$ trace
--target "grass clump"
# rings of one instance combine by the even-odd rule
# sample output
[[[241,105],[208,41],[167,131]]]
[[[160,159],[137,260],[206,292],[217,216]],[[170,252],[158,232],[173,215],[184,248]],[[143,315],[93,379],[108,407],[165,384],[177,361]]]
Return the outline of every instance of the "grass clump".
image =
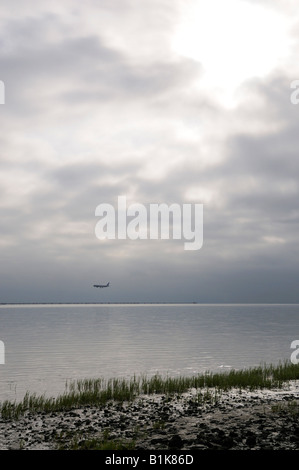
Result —
[[[219,403],[221,396],[221,390],[217,388],[212,392],[208,388],[204,390],[200,390],[198,394],[197,395],[197,402],[199,405],[210,404],[215,404]]]
[[[176,394],[181,394],[193,388],[200,390],[198,401],[206,401],[210,399],[208,388],[216,388],[218,393],[234,388],[254,390],[265,388],[280,388],[286,381],[299,379],[299,364],[293,364],[287,361],[276,366],[266,365],[243,370],[232,370],[228,372],[214,373],[209,372],[189,377],[182,376],[174,378],[157,374],[150,378],[143,376],[138,377],[134,375],[131,379],[115,378],[107,380],[101,379],[88,379],[73,381],[66,385],[66,391],[54,399],[27,393],[20,403],[5,401],[0,405],[0,411],[3,419],[17,419],[25,413],[50,412],[64,411],[89,405],[101,407],[110,402],[116,402],[120,403],[131,402],[141,395],[164,394],[170,396]],[[212,400],[217,401],[216,395]],[[201,390],[206,390],[204,395]]]
[[[70,433],[60,433],[59,436],[56,436],[57,450],[135,450],[135,440],[115,439],[110,435],[109,430],[105,430],[102,435],[89,437],[83,436],[78,432],[71,435]]]
[[[280,412],[288,413],[293,416],[298,416],[299,412],[299,405],[297,401],[296,400],[292,400],[292,401],[285,403],[283,402],[277,403],[271,406],[271,409],[273,413],[282,413]]]

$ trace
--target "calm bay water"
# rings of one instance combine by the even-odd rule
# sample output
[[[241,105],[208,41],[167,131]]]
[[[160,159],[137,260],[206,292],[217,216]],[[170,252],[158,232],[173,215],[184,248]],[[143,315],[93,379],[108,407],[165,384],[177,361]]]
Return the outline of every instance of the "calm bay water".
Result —
[[[264,363],[277,363],[291,357],[291,341],[299,338],[299,305],[235,305],[165,304],[114,304],[61,305],[0,305],[0,340],[5,344],[5,364],[0,364],[0,400],[22,398],[27,391],[50,396],[63,392],[67,380],[100,377],[131,377],[134,373],[150,375],[157,373],[174,376],[200,373],[207,370],[216,371],[231,367],[236,369],[255,366]]]

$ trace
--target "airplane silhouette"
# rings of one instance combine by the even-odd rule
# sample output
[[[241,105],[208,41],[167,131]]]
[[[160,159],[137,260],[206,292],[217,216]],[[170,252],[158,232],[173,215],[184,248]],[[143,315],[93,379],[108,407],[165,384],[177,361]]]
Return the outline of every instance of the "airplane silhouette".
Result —
[[[106,285],[93,285],[93,287],[100,288],[102,288],[109,287],[110,283],[109,281]]]

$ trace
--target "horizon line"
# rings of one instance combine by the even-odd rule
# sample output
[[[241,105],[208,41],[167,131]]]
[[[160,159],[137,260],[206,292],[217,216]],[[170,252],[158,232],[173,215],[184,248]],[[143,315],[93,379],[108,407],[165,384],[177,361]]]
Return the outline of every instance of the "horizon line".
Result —
[[[99,302],[95,301],[81,302],[67,302],[51,301],[45,302],[31,301],[26,302],[0,302],[0,306],[7,305],[109,305],[118,304],[125,305],[136,304],[140,304],[144,305],[149,304],[161,305],[163,304],[200,305],[299,305],[299,302],[210,302],[188,301],[113,301]]]

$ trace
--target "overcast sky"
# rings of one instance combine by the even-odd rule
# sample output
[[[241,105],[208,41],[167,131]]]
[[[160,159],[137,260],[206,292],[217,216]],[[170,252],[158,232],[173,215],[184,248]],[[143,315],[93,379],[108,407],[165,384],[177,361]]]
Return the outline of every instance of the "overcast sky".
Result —
[[[51,1],[11,0],[0,4],[0,78],[5,86],[5,104],[0,105],[1,140],[0,165],[1,266],[0,271],[0,302],[92,302],[96,301],[299,302],[299,190],[299,106],[291,102],[291,82],[299,78],[299,2],[276,0],[90,0],[83,2],[75,0]],[[129,203],[204,204],[204,233],[202,249],[186,252],[183,240],[99,240],[95,234],[95,208],[104,202],[117,208],[117,197],[125,194]],[[94,289],[92,284],[111,281],[109,289]]]

